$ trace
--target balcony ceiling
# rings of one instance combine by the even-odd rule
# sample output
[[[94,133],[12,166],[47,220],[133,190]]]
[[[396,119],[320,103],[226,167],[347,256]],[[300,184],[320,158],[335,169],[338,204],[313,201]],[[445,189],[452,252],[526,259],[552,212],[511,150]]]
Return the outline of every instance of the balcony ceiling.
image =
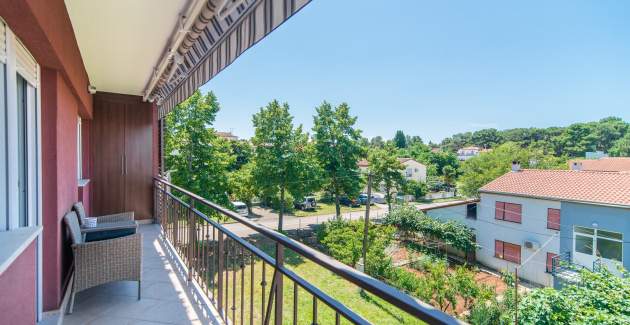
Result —
[[[104,1],[64,0],[73,26],[80,51],[91,83],[99,91],[137,95],[141,95],[169,41],[178,24],[180,14],[186,10],[189,0],[110,0]]]

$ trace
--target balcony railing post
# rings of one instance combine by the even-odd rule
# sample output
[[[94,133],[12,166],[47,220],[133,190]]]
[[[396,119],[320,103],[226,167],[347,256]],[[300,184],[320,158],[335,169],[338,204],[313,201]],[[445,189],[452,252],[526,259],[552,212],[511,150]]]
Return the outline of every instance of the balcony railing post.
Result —
[[[276,268],[275,277],[276,275],[275,284],[275,294],[276,298],[275,305],[275,317],[274,317],[276,325],[282,325],[283,321],[283,273],[278,270],[283,267],[284,261],[284,247],[281,243],[276,243],[276,258],[275,260],[276,264]]]
[[[224,260],[225,251],[224,242],[224,236],[222,232],[218,230],[218,252],[217,256],[218,260],[217,281],[217,308],[219,312],[223,315],[223,288],[224,290],[223,282]]]
[[[193,211],[194,207],[193,206],[194,201],[191,200],[188,210],[188,221],[189,235],[188,256],[187,260],[188,266],[188,272],[187,279],[189,283],[192,279],[193,273],[193,259],[195,255],[195,246],[197,245],[196,236],[196,222],[195,217]]]

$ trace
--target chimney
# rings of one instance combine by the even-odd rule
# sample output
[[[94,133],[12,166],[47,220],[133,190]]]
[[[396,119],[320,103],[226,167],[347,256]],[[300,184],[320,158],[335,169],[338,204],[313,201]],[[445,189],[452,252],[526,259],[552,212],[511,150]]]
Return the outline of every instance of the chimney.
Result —
[[[512,172],[517,172],[521,171],[521,166],[519,162],[517,161],[513,161],[512,164]]]
[[[580,161],[575,161],[571,162],[571,170],[576,171],[581,171],[582,169],[582,162]]]

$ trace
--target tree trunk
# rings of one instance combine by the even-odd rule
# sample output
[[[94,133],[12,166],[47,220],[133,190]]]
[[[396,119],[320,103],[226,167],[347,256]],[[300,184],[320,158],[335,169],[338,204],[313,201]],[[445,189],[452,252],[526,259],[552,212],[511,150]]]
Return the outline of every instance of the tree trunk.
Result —
[[[335,193],[335,199],[336,215],[336,219],[339,220],[341,219],[341,212],[340,203],[339,194],[337,193]]]
[[[285,206],[284,207],[285,188],[283,187],[281,188],[280,197],[280,207],[278,223],[278,231],[281,232],[282,232],[283,223],[283,219]]]
[[[390,190],[391,190],[390,188],[386,188],[386,198],[388,206],[388,211],[391,211],[392,207],[391,209],[391,194]]]

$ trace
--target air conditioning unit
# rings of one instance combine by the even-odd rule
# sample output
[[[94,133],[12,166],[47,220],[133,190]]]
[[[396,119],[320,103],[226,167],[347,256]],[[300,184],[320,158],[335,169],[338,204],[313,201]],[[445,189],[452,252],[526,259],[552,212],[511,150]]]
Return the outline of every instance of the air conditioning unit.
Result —
[[[532,241],[526,240],[524,243],[525,248],[533,250],[536,250],[540,248],[540,244],[538,242],[534,241]]]

